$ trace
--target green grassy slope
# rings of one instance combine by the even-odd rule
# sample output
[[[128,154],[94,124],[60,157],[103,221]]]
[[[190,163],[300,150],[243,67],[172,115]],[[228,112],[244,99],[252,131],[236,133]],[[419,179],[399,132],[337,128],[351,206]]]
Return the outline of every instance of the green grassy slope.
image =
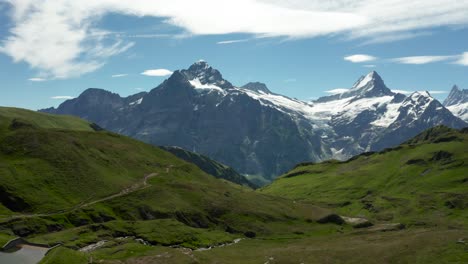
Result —
[[[355,216],[359,215],[366,216],[376,221],[398,221],[410,225],[428,226],[456,224],[468,227],[468,137],[467,130],[458,131],[444,127],[437,127],[423,133],[398,147],[377,153],[363,154],[344,162],[334,161],[328,161],[316,164],[302,164],[278,179],[270,185],[263,188],[261,192],[303,201],[313,201],[324,206],[331,207],[343,214]]]
[[[49,128],[66,129],[84,131],[93,131],[92,127],[91,127],[89,122],[74,116],[69,116],[61,115],[63,116],[54,115],[32,111],[24,109],[7,107],[0,107],[0,129],[5,129],[5,125],[10,125],[10,122],[15,119],[19,120],[32,125],[43,128]]]
[[[369,263],[465,263],[468,244],[466,201],[467,189],[466,161],[467,133],[444,128],[437,128],[422,134],[402,146],[380,153],[362,155],[345,162],[331,161],[318,164],[302,164],[269,186],[257,191],[208,175],[194,165],[158,148],[128,138],[104,131],[96,131],[86,122],[67,117],[58,117],[14,109],[0,108],[0,241],[6,241],[15,236],[21,236],[32,242],[64,245],[51,251],[41,263],[98,263]],[[355,229],[348,225],[321,224],[317,221],[333,211],[349,216],[365,215],[378,225],[387,222],[401,222],[407,225],[407,229],[382,233],[371,228]],[[101,247],[87,254],[76,250],[102,240],[108,241]],[[201,251],[197,248],[229,243],[237,238],[244,238],[238,243]],[[152,245],[142,244],[135,239],[143,239]],[[312,205],[316,203],[332,209],[325,209]],[[20,111],[16,116],[10,112]]]
[[[161,149],[123,136],[104,131],[68,130],[76,126],[82,128],[89,124],[61,117],[55,120],[53,115],[47,115],[48,125],[31,122],[42,118],[44,114],[25,111],[25,117],[0,114],[0,205],[0,232],[9,236],[17,235],[52,244],[61,242],[75,249],[102,239],[129,235],[142,237],[155,244],[182,244],[193,247],[221,242],[246,234],[267,236],[273,233],[292,233],[298,230],[315,230],[318,225],[314,221],[330,212],[308,204],[293,204],[290,200],[257,193],[252,190],[206,174],[193,164],[188,163]],[[163,218],[170,222],[156,222]],[[6,108],[4,112],[11,113]]]
[[[211,159],[203,155],[185,150],[181,148],[177,147],[162,146],[163,149],[170,152],[180,158],[184,160],[192,163],[196,165],[205,172],[218,178],[222,178],[241,185],[248,186],[252,188],[256,188],[257,186],[248,181],[245,177],[238,173],[232,168]]]

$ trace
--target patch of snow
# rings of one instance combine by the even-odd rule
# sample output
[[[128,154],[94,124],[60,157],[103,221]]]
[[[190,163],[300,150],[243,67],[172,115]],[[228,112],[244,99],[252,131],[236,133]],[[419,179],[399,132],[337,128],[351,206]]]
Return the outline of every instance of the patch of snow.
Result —
[[[196,89],[203,90],[214,90],[224,94],[225,92],[223,89],[218,86],[217,85],[208,83],[204,84],[201,83],[199,78],[195,78],[195,79],[189,81],[192,86]]]
[[[397,103],[393,104],[387,104],[386,108],[386,112],[378,119],[372,122],[371,124],[375,126],[382,127],[389,127],[398,117],[400,113],[399,110],[401,103]]]
[[[466,122],[468,122],[468,102],[463,103],[445,107],[450,111],[456,116],[460,118]]]
[[[143,97],[133,102],[129,103],[129,105],[138,105],[142,103],[143,99]]]

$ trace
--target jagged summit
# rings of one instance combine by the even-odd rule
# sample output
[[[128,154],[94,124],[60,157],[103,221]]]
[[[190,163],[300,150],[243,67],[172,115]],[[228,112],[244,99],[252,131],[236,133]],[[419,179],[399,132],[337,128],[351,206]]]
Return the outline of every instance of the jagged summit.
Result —
[[[354,95],[352,96],[367,97],[373,97],[389,95],[395,95],[385,84],[383,80],[380,76],[376,71],[373,71],[366,75],[367,76],[362,76],[353,86],[347,93]]]
[[[355,89],[359,89],[369,84],[370,83],[382,85],[384,85],[383,81],[380,75],[375,71],[371,71],[371,72],[364,76],[361,76],[351,89],[351,90]]]
[[[449,94],[443,103],[445,106],[449,106],[457,104],[464,103],[468,102],[468,90],[466,89],[461,89],[456,85],[454,85],[451,90]]]
[[[324,102],[341,99],[354,97],[354,99],[371,98],[385,96],[393,96],[395,95],[385,84],[383,80],[380,76],[376,71],[372,71],[365,76],[361,76],[354,84],[351,89],[348,90],[341,93],[323,97],[319,98],[316,102]]]
[[[250,90],[257,92],[262,92],[271,94],[272,92],[267,88],[266,84],[259,82],[250,82],[242,86],[242,88]]]
[[[468,89],[461,89],[456,85],[455,84],[452,88],[450,93],[446,99],[444,100],[443,105],[445,106],[457,116],[464,120],[466,122],[468,122]]]
[[[212,68],[206,61],[200,60],[191,65],[188,69],[180,71],[190,82],[195,88],[208,88],[209,86],[218,87],[224,89],[232,88],[233,86],[232,84],[223,78],[221,73],[216,69]]]

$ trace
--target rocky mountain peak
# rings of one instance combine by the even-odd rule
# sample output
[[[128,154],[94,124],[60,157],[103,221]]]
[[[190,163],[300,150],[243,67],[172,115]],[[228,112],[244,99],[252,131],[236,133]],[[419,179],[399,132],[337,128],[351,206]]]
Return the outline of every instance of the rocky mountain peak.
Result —
[[[187,70],[182,70],[179,72],[186,76],[188,80],[200,85],[214,85],[219,87],[223,89],[233,88],[233,85],[222,77],[222,74],[218,70],[213,68],[205,61],[200,60],[192,64]]]
[[[456,85],[454,85],[451,90],[451,91],[448,96],[443,103],[445,106],[449,106],[458,104],[467,103],[468,101],[468,89],[461,89]]]
[[[259,82],[250,82],[242,86],[242,88],[250,90],[257,92],[261,92],[259,91],[266,93],[271,93],[269,94],[273,93],[267,88],[266,84]]]
[[[385,84],[383,80],[380,76],[376,71],[372,71],[365,76],[360,77],[358,80],[348,92],[356,96],[363,97],[373,97],[389,95],[395,95]]]

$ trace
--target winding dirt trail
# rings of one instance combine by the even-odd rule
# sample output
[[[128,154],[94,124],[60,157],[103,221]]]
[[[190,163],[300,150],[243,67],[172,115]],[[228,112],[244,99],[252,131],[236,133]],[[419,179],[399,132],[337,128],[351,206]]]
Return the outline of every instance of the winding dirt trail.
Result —
[[[146,188],[151,186],[147,181],[151,178],[159,175],[159,173],[152,173],[145,175],[143,179],[129,187],[126,188],[115,194],[110,195],[99,199],[88,202],[83,202],[69,209],[61,210],[52,213],[34,214],[23,214],[11,216],[10,217],[0,218],[0,221],[6,221],[23,218],[29,218],[38,217],[51,216],[71,212],[98,203],[110,200],[132,193]],[[165,168],[165,173],[169,173],[173,165],[169,165],[169,166]]]

